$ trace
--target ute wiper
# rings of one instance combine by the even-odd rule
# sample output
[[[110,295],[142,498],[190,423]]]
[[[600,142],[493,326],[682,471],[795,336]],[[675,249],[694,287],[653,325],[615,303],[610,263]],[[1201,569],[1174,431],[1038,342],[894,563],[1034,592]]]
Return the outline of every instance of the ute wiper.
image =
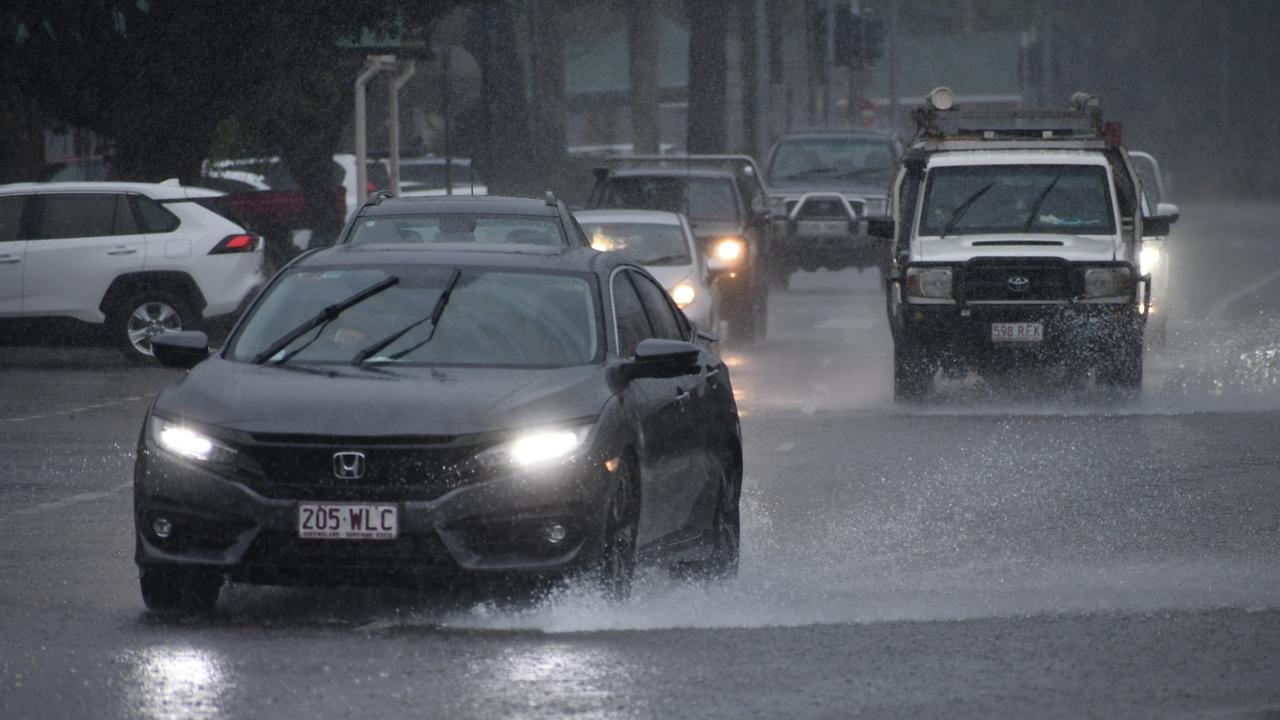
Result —
[[[1038,197],[1033,205],[1029,214],[1022,228],[1022,232],[1028,232],[1038,216],[1041,207],[1046,198],[1054,188],[1062,176],[1060,172]]]
[[[373,355],[396,341],[415,328],[428,321],[432,323],[431,331],[423,342],[410,348],[412,350],[429,341],[434,334],[437,323],[449,298],[461,275],[460,269],[455,268],[435,304],[430,314],[383,338],[368,346],[357,353],[352,361],[352,365],[361,365]]]
[[[939,237],[943,238],[953,231],[972,205],[995,185],[995,181],[992,181],[974,193],[958,206],[955,209],[945,225]]]
[[[397,284],[400,279],[396,276],[391,276],[337,303],[327,306],[318,313],[283,336],[253,358],[253,363],[258,364],[264,363],[306,333],[317,327],[330,322],[347,309]],[[283,358],[279,362],[283,362],[297,352]]]

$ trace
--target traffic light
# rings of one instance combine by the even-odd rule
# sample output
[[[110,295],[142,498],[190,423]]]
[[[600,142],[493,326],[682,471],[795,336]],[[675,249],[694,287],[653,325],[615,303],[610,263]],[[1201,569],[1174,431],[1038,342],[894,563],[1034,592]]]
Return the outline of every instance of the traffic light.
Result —
[[[874,65],[881,57],[886,32],[885,23],[881,18],[869,15],[853,13],[851,8],[846,5],[835,9],[835,45],[834,50],[835,64],[839,66],[866,67]]]

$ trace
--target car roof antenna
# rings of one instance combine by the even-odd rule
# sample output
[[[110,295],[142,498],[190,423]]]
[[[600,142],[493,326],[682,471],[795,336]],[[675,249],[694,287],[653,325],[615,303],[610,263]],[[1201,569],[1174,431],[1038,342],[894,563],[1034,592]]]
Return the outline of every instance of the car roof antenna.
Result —
[[[545,194],[544,198],[546,205],[552,207],[556,207],[557,203],[557,199],[554,191],[548,190]]]

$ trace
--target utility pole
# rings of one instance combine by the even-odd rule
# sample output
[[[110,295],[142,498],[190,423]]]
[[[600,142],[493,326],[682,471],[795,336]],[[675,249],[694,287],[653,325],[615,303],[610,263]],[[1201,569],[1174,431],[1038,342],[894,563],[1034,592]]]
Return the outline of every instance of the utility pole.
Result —
[[[889,5],[888,52],[889,74],[888,80],[889,102],[889,115],[891,126],[891,132],[898,133],[903,126],[900,109],[899,79],[900,67],[899,28],[899,0],[890,0]]]
[[[658,41],[656,25],[656,11],[654,0],[629,0],[627,7],[630,82],[631,86],[630,107],[633,151],[638,154],[657,154],[660,149],[661,134],[658,95]]]

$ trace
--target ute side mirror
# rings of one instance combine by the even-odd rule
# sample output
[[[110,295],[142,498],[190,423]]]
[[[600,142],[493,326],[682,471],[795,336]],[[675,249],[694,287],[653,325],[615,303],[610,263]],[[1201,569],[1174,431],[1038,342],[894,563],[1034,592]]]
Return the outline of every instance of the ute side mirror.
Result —
[[[693,374],[697,371],[701,349],[692,342],[657,338],[650,338],[640,342],[636,347],[634,356],[618,366],[623,380],[641,378],[675,377]]]
[[[1163,237],[1169,234],[1172,222],[1171,217],[1164,215],[1158,215],[1156,216],[1143,218],[1143,230],[1142,234],[1143,238]]]
[[[173,331],[159,334],[152,338],[151,345],[154,356],[164,366],[186,369],[190,369],[210,356],[208,337],[203,331]]]
[[[888,240],[893,239],[896,233],[896,224],[892,217],[885,216],[870,216],[865,218],[867,226],[867,234],[873,237]]]
[[[1157,203],[1156,215],[1168,218],[1171,224],[1177,222],[1180,217],[1180,210],[1179,206],[1173,203],[1163,202]]]

